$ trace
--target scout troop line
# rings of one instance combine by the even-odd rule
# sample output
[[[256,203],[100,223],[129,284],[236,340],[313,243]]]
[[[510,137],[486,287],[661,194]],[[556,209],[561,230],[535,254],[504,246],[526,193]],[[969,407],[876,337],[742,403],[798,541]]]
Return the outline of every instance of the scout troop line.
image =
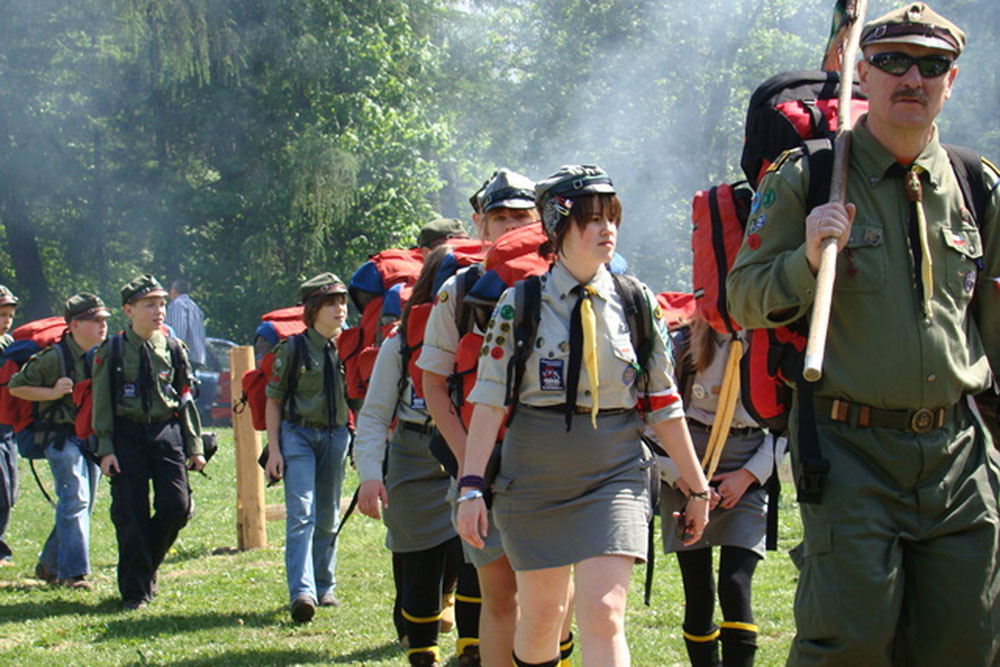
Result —
[[[624,607],[633,564],[648,558],[652,509],[660,508],[664,550],[678,554],[685,596],[683,635],[691,665],[752,665],[757,645],[750,582],[763,553],[782,434],[789,436],[805,539],[791,554],[801,572],[795,601],[796,633],[788,661],[792,665],[1000,665],[998,462],[980,412],[1000,357],[1000,200],[997,170],[976,154],[940,144],[934,119],[950,94],[966,35],[922,3],[912,3],[865,26],[856,102],[867,110],[853,131],[846,204],[825,204],[829,143],[769,147],[749,129],[742,165],[755,189],[722,185],[699,194],[694,205],[695,295],[655,294],[625,273],[615,253],[623,212],[611,177],[597,166],[569,165],[537,183],[508,170],[499,170],[471,200],[479,239],[469,240],[459,221],[437,220],[425,227],[414,250],[379,252],[346,283],[327,272],[301,284],[301,308],[264,317],[257,342],[263,370],[246,380],[256,423],[269,436],[262,462],[272,480],[283,479],[287,509],[286,566],[291,618],[305,623],[323,606],[334,606],[339,504],[352,417],[361,512],[385,521],[397,592],[396,628],[411,665],[439,665],[438,633],[445,619],[457,626],[460,665],[569,665],[577,645],[585,665],[629,665]],[[188,515],[187,469],[204,466],[196,413],[186,394],[183,348],[169,344],[160,330],[165,294],[153,277],[143,275],[121,290],[130,329],[99,347],[92,361],[93,424],[101,470],[112,477],[112,514],[119,540],[119,587],[127,608],[142,607],[156,594],[156,569]],[[86,582],[86,524],[97,474],[80,437],[51,437],[44,454],[76,495],[57,507],[57,524],[37,571],[76,586]],[[802,323],[812,302],[819,247],[823,238],[836,237],[840,249],[824,378],[812,386],[801,379]],[[74,422],[63,354],[54,347],[33,357],[7,385],[61,428]],[[823,138],[836,120],[827,73],[819,73],[806,100],[781,98],[792,86],[779,77],[762,86],[750,104],[797,123],[801,139]],[[67,301],[64,347],[79,379],[86,351],[105,336],[107,309],[91,294]],[[8,328],[18,299],[0,289],[0,330]],[[362,312],[361,326],[343,329],[349,297]],[[720,546],[717,586],[710,547]],[[147,497],[150,479],[157,497],[152,518]]]

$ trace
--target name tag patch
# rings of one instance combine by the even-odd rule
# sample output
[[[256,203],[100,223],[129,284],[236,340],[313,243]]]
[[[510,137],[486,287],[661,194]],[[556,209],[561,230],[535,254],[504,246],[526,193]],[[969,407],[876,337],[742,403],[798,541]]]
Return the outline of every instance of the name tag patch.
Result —
[[[127,382],[122,385],[122,398],[135,398],[137,395],[137,388],[135,383]]]
[[[541,389],[543,391],[565,391],[564,370],[564,359],[549,359],[543,358],[539,360],[539,374]]]
[[[415,388],[411,386],[410,391],[411,395],[410,400],[410,407],[415,410],[425,410],[426,406],[425,399],[417,395]]]

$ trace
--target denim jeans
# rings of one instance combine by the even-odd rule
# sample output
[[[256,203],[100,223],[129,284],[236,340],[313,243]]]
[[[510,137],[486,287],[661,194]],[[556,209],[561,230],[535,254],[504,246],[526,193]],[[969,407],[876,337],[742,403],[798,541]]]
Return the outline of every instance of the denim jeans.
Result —
[[[40,563],[61,580],[90,574],[89,550],[90,520],[101,470],[81,453],[80,441],[74,436],[67,438],[61,450],[51,444],[46,447],[45,452],[53,477],[57,499],[54,525],[45,543],[39,558]]]
[[[303,594],[316,600],[335,587],[336,542],[335,536],[339,521],[339,510],[349,438],[346,426],[322,429],[281,421],[280,448],[284,461],[284,487],[286,511],[286,539],[285,552],[286,570],[290,602]]]
[[[11,550],[4,540],[4,536],[9,523],[11,509],[16,501],[18,486],[18,473],[17,462],[18,454],[14,441],[12,428],[0,424],[0,560],[9,560],[11,556]]]

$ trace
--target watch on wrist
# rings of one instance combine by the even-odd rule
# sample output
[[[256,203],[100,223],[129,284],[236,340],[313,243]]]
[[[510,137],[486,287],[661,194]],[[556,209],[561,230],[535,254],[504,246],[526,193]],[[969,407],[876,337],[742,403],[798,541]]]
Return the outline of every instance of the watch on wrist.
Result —
[[[484,495],[482,491],[478,489],[472,488],[460,495],[456,499],[456,503],[460,503],[471,500],[476,499],[480,499],[484,497]]]

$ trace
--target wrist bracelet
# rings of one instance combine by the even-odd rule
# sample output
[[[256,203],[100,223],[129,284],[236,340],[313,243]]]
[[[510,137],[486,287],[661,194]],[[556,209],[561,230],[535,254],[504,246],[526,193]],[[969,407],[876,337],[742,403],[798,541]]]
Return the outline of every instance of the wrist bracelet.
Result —
[[[690,499],[698,499],[708,501],[711,497],[710,490],[704,490],[706,491],[696,492],[692,491],[688,494]]]
[[[463,475],[458,482],[458,489],[467,488],[477,489],[482,492],[487,491],[487,485],[484,478],[478,475]]]
[[[472,488],[467,491],[456,498],[456,504],[475,499],[479,499],[484,498],[484,492],[478,489]]]

